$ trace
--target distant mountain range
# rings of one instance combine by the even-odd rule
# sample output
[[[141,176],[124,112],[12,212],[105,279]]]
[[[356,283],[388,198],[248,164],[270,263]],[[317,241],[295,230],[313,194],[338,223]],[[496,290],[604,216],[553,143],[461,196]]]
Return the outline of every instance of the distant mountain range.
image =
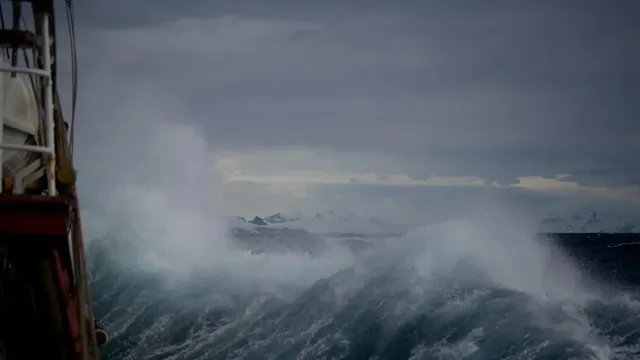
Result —
[[[251,219],[240,217],[232,219],[230,231],[240,248],[253,253],[298,253],[312,256],[322,254],[340,248],[349,250],[352,254],[356,255],[373,248],[391,238],[398,238],[405,234],[409,228],[390,224],[378,218],[365,218],[350,214],[341,217],[331,210],[308,217],[298,214],[289,214],[277,213],[266,217],[255,216]],[[586,211],[563,216],[552,214],[539,220],[539,233],[625,233],[640,232],[637,226],[640,222],[618,215],[604,212]]]
[[[325,211],[327,212],[317,213],[311,217],[305,217],[297,213],[289,214],[277,213],[266,217],[256,216],[250,219],[239,217],[232,219],[231,227],[235,229],[249,230],[253,228],[265,227],[273,229],[303,229],[315,234],[381,234],[385,233],[392,234],[400,234],[406,232],[406,228],[402,226],[393,225],[375,217],[360,217],[353,214],[349,214],[341,216],[332,211]]]
[[[542,219],[540,224],[543,232],[552,233],[635,233],[640,232],[638,225],[640,221],[639,219],[634,219],[616,214],[604,212],[588,211],[577,212],[567,216],[551,215]]]
[[[332,211],[326,211],[310,217],[305,217],[298,213],[287,214],[279,213],[263,217],[259,216],[250,219],[239,217],[232,219],[231,224],[232,229],[241,229],[247,231],[261,227],[276,229],[303,229],[314,234],[401,234],[407,231],[407,226],[393,225],[382,219],[374,217],[360,217],[354,214],[338,215]],[[635,219],[608,212],[585,211],[572,213],[568,215],[551,214],[541,219],[539,223],[539,232],[550,233],[633,233],[640,232],[640,219]]]
[[[302,253],[313,256],[340,248],[347,249],[354,255],[371,248],[388,238],[401,236],[406,232],[405,228],[387,224],[376,218],[362,218],[351,214],[344,216],[339,216],[331,210],[309,217],[305,217],[299,214],[289,214],[277,213],[266,217],[257,216],[247,219],[243,217],[238,217],[232,220],[231,232],[236,240],[239,247],[254,253]]]

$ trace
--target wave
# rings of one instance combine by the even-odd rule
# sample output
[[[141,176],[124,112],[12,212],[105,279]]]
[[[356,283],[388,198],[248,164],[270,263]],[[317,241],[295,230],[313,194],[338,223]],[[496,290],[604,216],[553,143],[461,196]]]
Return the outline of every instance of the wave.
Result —
[[[517,228],[507,229],[480,222],[449,222],[415,229],[400,239],[390,239],[373,251],[356,257],[346,252],[329,253],[320,257],[286,254],[252,254],[221,245],[231,241],[221,234],[212,234],[210,241],[215,247],[202,246],[192,253],[185,250],[172,262],[165,241],[137,240],[121,223],[119,235],[103,233],[102,240],[91,242],[90,248],[95,304],[104,324],[114,334],[105,357],[112,359],[392,359],[509,359],[571,358],[582,359],[629,359],[640,356],[640,332],[640,305],[635,294],[605,286],[592,279],[579,263],[552,242],[540,241]],[[176,243],[195,244],[184,237]]]
[[[635,292],[595,280],[579,263],[552,242],[539,242],[530,228],[510,211],[484,211],[490,215],[473,222],[449,222],[413,229],[401,238],[381,239],[376,247],[358,254],[339,246],[314,256],[287,253],[251,253],[238,248],[219,219],[228,215],[211,171],[214,155],[196,128],[172,124],[164,112],[148,113],[162,105],[141,100],[133,113],[129,110],[121,117],[137,119],[119,127],[109,122],[104,134],[83,154],[87,164],[97,161],[105,166],[87,166],[83,178],[88,204],[100,204],[100,208],[86,206],[85,221],[95,312],[113,336],[104,353],[106,359],[538,359],[542,358],[623,359],[640,358],[640,307]]]

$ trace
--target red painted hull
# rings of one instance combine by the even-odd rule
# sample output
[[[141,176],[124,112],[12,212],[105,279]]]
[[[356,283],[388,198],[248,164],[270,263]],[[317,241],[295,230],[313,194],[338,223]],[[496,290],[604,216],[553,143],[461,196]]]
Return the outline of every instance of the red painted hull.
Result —
[[[56,335],[64,344],[60,347],[65,359],[79,360],[84,358],[83,345],[80,335],[79,304],[74,295],[75,280],[70,253],[69,230],[73,228],[72,218],[73,202],[64,198],[23,195],[0,195],[0,243],[12,257],[12,261],[16,261],[16,267],[30,276],[31,284],[50,284],[35,292],[41,295],[39,312],[51,312],[46,319],[58,319],[60,333]],[[44,263],[48,264],[46,270],[38,272],[35,270]],[[55,321],[47,320],[48,326]],[[48,304],[46,296],[51,300]]]
[[[70,216],[70,208],[69,201],[59,197],[34,196],[30,195],[0,195],[0,240],[10,236],[64,237],[66,239],[68,235]]]

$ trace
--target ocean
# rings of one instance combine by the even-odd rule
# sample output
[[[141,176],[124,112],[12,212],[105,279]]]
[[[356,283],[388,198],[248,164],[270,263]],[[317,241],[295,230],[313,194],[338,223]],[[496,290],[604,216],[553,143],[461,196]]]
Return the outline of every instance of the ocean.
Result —
[[[89,240],[88,251],[96,316],[113,337],[103,351],[103,359],[379,359],[640,359],[640,234],[551,234],[532,236],[456,223],[448,223],[420,228],[405,235],[377,240],[377,245],[354,254],[352,250],[331,250],[319,255],[287,253],[234,253],[228,245],[202,249],[183,238],[174,239],[191,252],[180,252],[178,247],[156,252],[148,242],[141,245],[123,232]],[[275,243],[279,234],[269,235]]]

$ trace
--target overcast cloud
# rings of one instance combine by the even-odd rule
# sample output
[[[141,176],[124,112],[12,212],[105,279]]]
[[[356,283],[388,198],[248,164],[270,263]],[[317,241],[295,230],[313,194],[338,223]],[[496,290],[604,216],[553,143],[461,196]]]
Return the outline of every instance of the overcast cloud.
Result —
[[[640,167],[635,156],[640,153],[640,24],[640,4],[634,1],[455,2],[399,1],[168,1],[112,0],[77,2],[78,42],[81,65],[78,148],[79,168],[87,180],[103,176],[96,163],[123,170],[117,181],[111,178],[103,182],[143,181],[153,173],[189,171],[184,162],[212,168],[230,211],[246,213],[268,211],[286,207],[330,207],[351,205],[356,210],[369,209],[375,204],[415,212],[435,197],[452,203],[466,191],[532,203],[537,199],[568,199],[639,204]],[[159,170],[162,157],[166,170]]]

